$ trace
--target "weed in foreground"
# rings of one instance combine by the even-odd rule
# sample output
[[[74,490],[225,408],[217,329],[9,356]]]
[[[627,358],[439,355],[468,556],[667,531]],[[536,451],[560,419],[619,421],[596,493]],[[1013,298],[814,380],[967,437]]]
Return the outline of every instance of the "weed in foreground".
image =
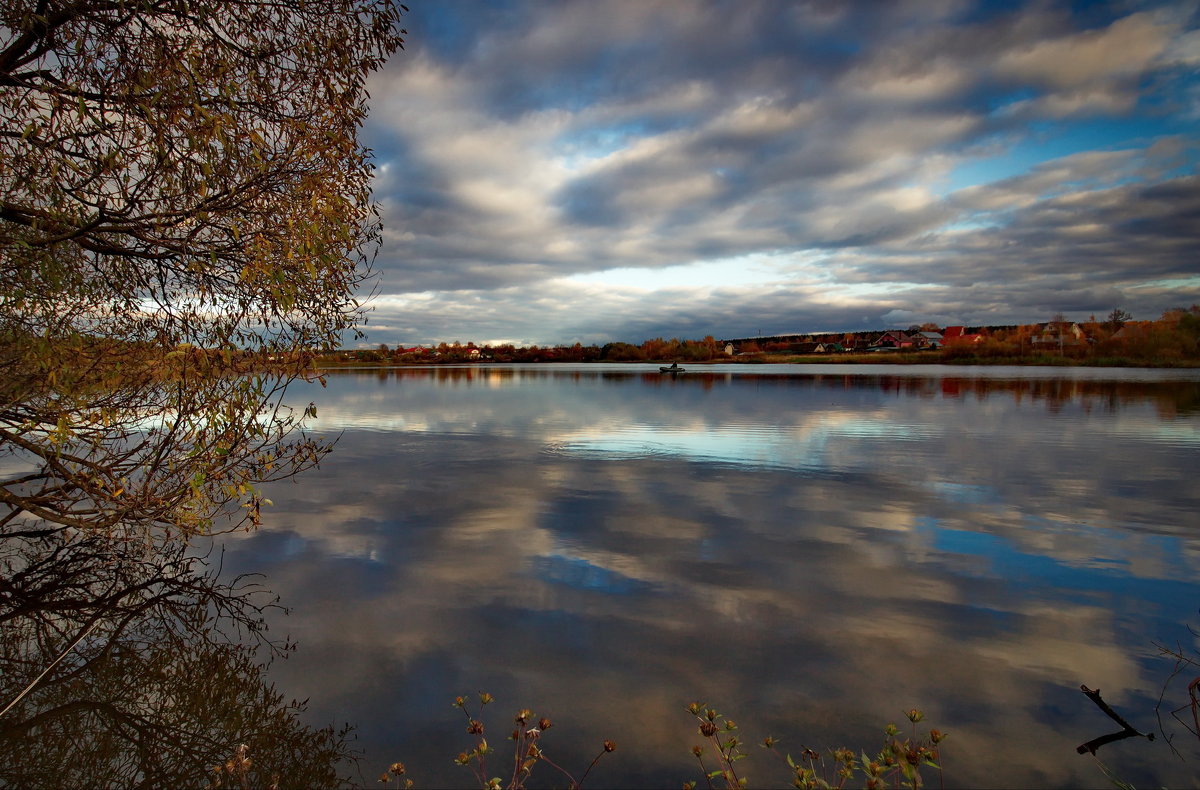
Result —
[[[511,760],[511,771],[506,766],[503,770],[507,777],[489,775],[489,758],[503,759],[495,755],[498,750],[487,742],[483,720],[483,708],[495,700],[489,693],[481,692],[478,696],[478,708],[474,716],[467,708],[467,699],[461,696],[455,698],[453,705],[463,711],[467,719],[467,732],[480,738],[471,750],[460,752],[453,762],[471,769],[481,790],[523,790],[538,763],[546,763],[565,777],[571,790],[580,790],[591,771],[605,755],[616,750],[616,744],[610,740],[605,740],[600,751],[578,779],[551,759],[541,747],[541,736],[553,725],[547,717],[539,717],[534,724],[535,713],[527,709],[521,709],[514,717],[515,727],[507,738],[514,742]],[[413,788],[413,781],[405,777],[406,769],[402,763],[395,763],[378,779],[382,783],[389,783],[395,778],[398,787]]]
[[[791,785],[802,790],[841,788],[861,774],[867,789],[898,787],[920,788],[924,786],[920,768],[925,767],[936,769],[941,784],[940,745],[947,735],[934,728],[924,738],[918,737],[916,726],[924,717],[921,711],[913,709],[905,714],[911,724],[910,736],[900,741],[900,729],[894,723],[886,726],[884,744],[874,758],[842,748],[828,750],[828,756],[806,747],[798,759],[777,749],[778,740],[768,735],[758,745],[776,755],[786,764],[791,774]],[[747,786],[749,781],[744,771],[740,772],[738,763],[748,757],[734,721],[700,703],[692,703],[686,710],[699,721],[699,733],[708,741],[714,752],[709,763],[705,763],[705,748],[697,744],[692,749],[710,790],[720,787],[736,790]],[[695,790],[697,782],[684,783],[685,790]]]
[[[935,728],[919,737],[916,726],[924,717],[922,712],[914,708],[905,714],[912,726],[907,738],[901,739],[901,730],[893,723],[884,729],[885,740],[874,758],[843,748],[827,750],[827,754],[805,747],[798,759],[777,749],[778,740],[768,735],[758,745],[779,757],[791,774],[791,785],[802,790],[830,790],[843,787],[859,776],[868,790],[906,787],[915,790],[924,786],[921,767],[936,769],[941,787],[940,745],[947,736]],[[487,743],[482,710],[495,699],[489,693],[479,693],[476,713],[468,711],[466,697],[457,697],[453,703],[467,717],[467,732],[480,739],[470,751],[462,751],[453,761],[471,770],[481,790],[524,790],[537,764],[546,763],[566,779],[571,790],[580,790],[591,771],[606,754],[616,750],[615,742],[604,740],[602,748],[578,779],[547,756],[541,745],[541,737],[551,726],[550,720],[542,716],[531,727],[535,714],[526,708],[515,713],[515,727],[507,738],[514,742],[510,768],[504,768],[505,776],[489,776],[489,758],[499,760],[497,749]],[[749,756],[739,734],[738,724],[700,703],[693,703],[686,709],[699,723],[699,731],[713,751],[707,764],[705,747],[697,745],[692,748],[709,789],[739,790],[749,785],[748,777],[739,771],[739,763]],[[402,763],[396,762],[384,771],[378,782],[406,789],[414,787]],[[683,790],[696,790],[697,781],[684,782]]]

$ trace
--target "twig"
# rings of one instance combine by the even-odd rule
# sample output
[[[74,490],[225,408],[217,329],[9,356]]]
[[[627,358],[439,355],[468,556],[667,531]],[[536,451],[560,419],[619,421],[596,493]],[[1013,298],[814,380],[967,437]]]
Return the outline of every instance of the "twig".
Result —
[[[1161,653],[1172,656],[1176,659],[1174,668],[1163,684],[1158,700],[1155,706],[1156,719],[1158,723],[1159,731],[1168,745],[1176,756],[1183,760],[1183,756],[1173,745],[1174,734],[1167,733],[1163,724],[1161,713],[1165,697],[1172,682],[1183,670],[1186,664],[1191,662],[1183,655],[1182,646],[1178,647],[1178,651],[1174,652],[1161,645],[1157,645]],[[1170,713],[1178,720],[1178,709]]]
[[[572,777],[572,790],[581,790],[583,782],[605,754],[614,751],[616,747],[615,743],[605,739],[602,750],[592,761],[576,783]],[[570,773],[566,775],[570,778]],[[560,771],[564,770],[559,768]]]
[[[93,622],[86,627],[37,677],[0,712],[0,718],[16,705],[60,662],[101,622],[101,618],[97,615]]]
[[[540,753],[537,759],[548,764],[563,774],[570,782],[568,786],[571,790],[575,790],[581,787],[581,783],[576,781],[574,776],[545,755],[544,753]],[[586,774],[583,776],[586,778]]]
[[[1198,690],[1200,690],[1200,675],[1189,683],[1188,688],[1190,703],[1180,707],[1190,707],[1195,728],[1190,731],[1200,739],[1200,697],[1198,697]],[[1185,722],[1184,726],[1187,726]]]
[[[1090,699],[1107,715],[1121,726],[1122,730],[1096,738],[1077,747],[1077,753],[1082,754],[1089,752],[1094,756],[1097,749],[1106,744],[1133,736],[1144,737],[1151,741],[1154,741],[1154,733],[1144,734],[1135,729],[1127,722],[1101,698],[1099,689],[1091,690],[1085,685],[1081,685],[1081,691]]]

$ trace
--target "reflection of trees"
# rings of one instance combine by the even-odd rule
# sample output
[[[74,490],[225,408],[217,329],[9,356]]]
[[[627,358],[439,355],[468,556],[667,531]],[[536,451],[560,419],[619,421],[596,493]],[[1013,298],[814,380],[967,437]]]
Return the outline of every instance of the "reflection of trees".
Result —
[[[262,501],[254,485],[294,474],[319,459],[327,449],[298,432],[299,421],[280,401],[287,380],[239,372],[237,360],[186,349],[165,355],[92,346],[52,380],[25,374],[16,346],[0,354],[4,369],[13,373],[0,388],[0,701],[0,784],[11,786],[204,786],[211,768],[224,763],[242,743],[248,746],[250,783],[324,787],[337,783],[336,767],[347,755],[344,734],[303,725],[300,708],[266,682],[259,655],[274,656],[288,647],[265,638],[263,613],[274,601],[245,577],[227,583],[192,546],[199,536],[257,524]]]
[[[244,579],[225,584],[191,544],[207,535],[258,524],[263,501],[255,486],[288,476],[316,462],[329,449],[300,432],[301,419],[280,401],[293,370],[267,376],[249,370],[253,357],[181,348],[164,353],[141,346],[77,338],[45,356],[34,339],[17,335],[0,349],[0,553],[0,786],[203,786],[210,768],[225,762],[243,743],[249,747],[251,783],[266,786],[278,773],[282,785],[325,787],[337,782],[337,765],[346,754],[344,734],[303,725],[299,709],[265,681],[259,650],[269,656],[287,647],[266,641],[262,614],[272,601]]]
[[[145,350],[116,352],[94,346],[63,364],[53,378],[21,358],[20,344],[0,351],[0,372],[8,374],[0,386],[0,494],[0,523],[10,531],[72,529],[118,533],[194,534],[211,531],[219,519],[241,506],[242,516],[224,527],[256,522],[261,504],[253,485],[285,477],[316,461],[325,449],[295,432],[297,419],[279,404],[283,381],[263,376],[237,375],[236,364],[195,350],[153,355]]]
[[[378,369],[368,373],[344,371],[335,375],[363,375],[385,380],[429,380],[452,387],[520,380],[547,379],[567,376],[577,379],[596,379],[608,382],[638,382],[654,385],[708,388],[718,387],[748,387],[809,388],[876,391],[919,398],[1010,397],[1019,402],[1026,399],[1043,404],[1052,412],[1073,401],[1088,409],[1095,408],[1113,411],[1142,402],[1151,402],[1163,417],[1187,416],[1200,413],[1200,382],[1183,380],[1146,381],[1051,378],[1008,379],[894,374],[864,375],[851,372],[807,374],[799,367],[796,373],[755,373],[752,367],[734,373],[690,368],[685,376],[666,379],[655,370],[614,370],[598,366],[589,370],[564,370],[549,365],[539,368],[473,367],[423,367]]]
[[[249,747],[251,783],[266,786],[277,773],[283,786],[328,786],[337,782],[337,765],[346,755],[344,733],[307,727],[299,719],[300,708],[266,682],[259,654],[274,655],[288,647],[265,639],[263,613],[273,600],[246,579],[221,582],[218,570],[196,555],[193,543],[208,534],[257,525],[263,503],[255,485],[292,475],[317,461],[329,449],[302,434],[299,417],[280,403],[288,378],[247,373],[248,358],[183,348],[167,353],[94,341],[79,343],[74,358],[48,377],[43,366],[29,363],[25,342],[0,349],[0,370],[9,374],[0,385],[0,707],[0,784],[11,786],[198,786],[207,783],[209,769],[226,761],[243,743]]]
[[[113,786],[198,786],[243,743],[249,747],[251,783],[260,787],[278,778],[280,786],[331,786],[337,782],[336,766],[347,754],[343,733],[304,726],[296,715],[301,709],[265,681],[258,652],[287,649],[262,637],[264,610],[275,602],[247,578],[221,583],[216,569],[178,543],[148,551],[106,538],[61,532],[31,537],[6,537],[0,547],[0,697],[5,705],[17,700],[0,718],[0,784],[31,787]]]
[[[1196,413],[1200,406],[1200,383],[1193,381],[1120,381],[1053,379],[948,379],[940,379],[941,395],[948,397],[976,397],[981,399],[1006,394],[1018,401],[1027,398],[1035,402],[1044,403],[1048,409],[1055,410],[1065,404],[1075,402],[1086,408],[1099,408],[1111,412],[1142,402],[1150,402],[1164,417],[1181,416]]]

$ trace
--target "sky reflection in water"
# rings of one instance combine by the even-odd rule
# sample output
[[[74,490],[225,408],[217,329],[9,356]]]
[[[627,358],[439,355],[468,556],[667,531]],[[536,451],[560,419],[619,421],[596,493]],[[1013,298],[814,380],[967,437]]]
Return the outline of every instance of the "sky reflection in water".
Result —
[[[699,740],[683,708],[692,700],[708,701],[738,721],[747,737],[780,736],[787,748],[877,745],[881,727],[914,705],[925,709],[929,724],[952,732],[946,753],[948,785],[1100,786],[1105,778],[1073,747],[1114,727],[1077,689],[1087,683],[1144,730],[1154,727],[1153,706],[1171,665],[1156,657],[1155,641],[1198,647],[1186,627],[1200,625],[1200,538],[1195,521],[1200,492],[1191,474],[1200,444],[1200,374],[1171,372],[984,371],[719,368],[672,379],[645,367],[364,370],[331,374],[328,387],[295,392],[294,401],[317,401],[319,432],[343,433],[337,449],[320,470],[270,490],[275,506],[266,527],[229,548],[233,569],[260,571],[294,612],[275,626],[300,639],[300,653],[271,670],[287,693],[310,697],[313,721],[351,721],[359,726],[367,780],[399,758],[424,786],[469,785],[469,774],[449,761],[472,742],[449,702],[456,694],[487,690],[499,699],[491,734],[502,742],[510,711],[527,706],[556,720],[543,745],[561,764],[583,767],[606,736],[620,749],[597,769],[596,785],[672,787],[698,776],[689,748]],[[1195,786],[1195,765],[1177,762],[1162,743],[1136,739],[1105,747],[1101,756],[1132,782]],[[786,772],[758,757],[749,766],[753,784],[786,784]]]

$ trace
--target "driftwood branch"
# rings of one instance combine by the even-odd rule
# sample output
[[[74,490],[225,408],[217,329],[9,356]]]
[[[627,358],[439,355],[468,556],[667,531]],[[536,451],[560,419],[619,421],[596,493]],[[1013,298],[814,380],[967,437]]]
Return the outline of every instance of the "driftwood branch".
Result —
[[[1077,747],[1077,753],[1082,754],[1089,752],[1094,755],[1098,748],[1109,743],[1131,737],[1144,737],[1151,741],[1154,740],[1154,733],[1144,734],[1134,728],[1110,706],[1101,698],[1099,689],[1094,690],[1090,689],[1085,685],[1081,685],[1081,691],[1090,699],[1107,715],[1123,728],[1119,731],[1095,738]]]

